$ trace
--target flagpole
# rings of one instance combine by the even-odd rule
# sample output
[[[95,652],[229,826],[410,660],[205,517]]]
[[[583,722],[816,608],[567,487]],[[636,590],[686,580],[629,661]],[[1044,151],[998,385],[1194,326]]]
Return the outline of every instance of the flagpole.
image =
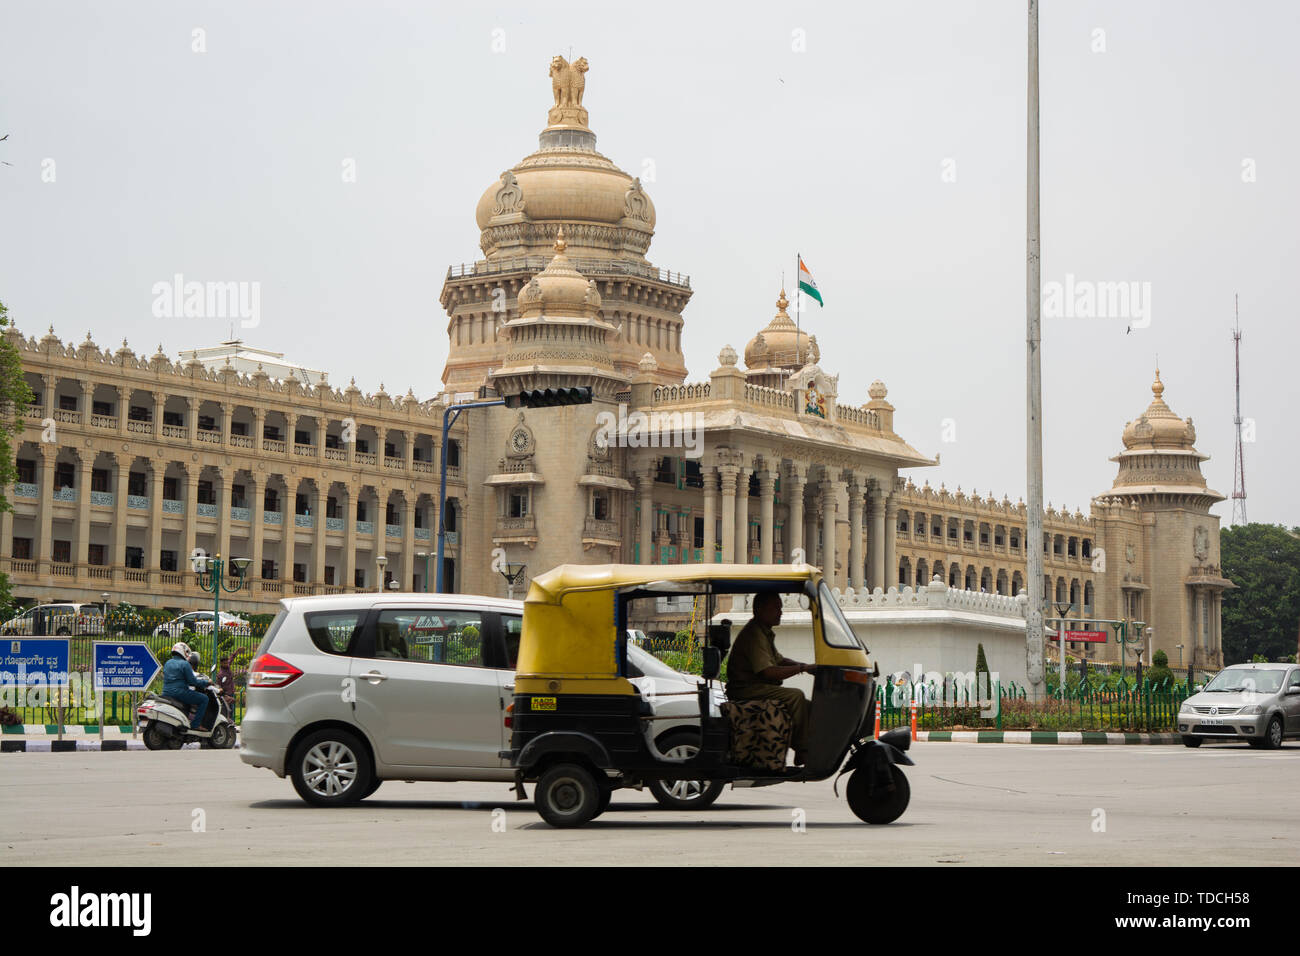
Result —
[[[797,252],[796,275],[796,318],[797,322],[796,345],[796,366],[801,367],[800,337],[801,319],[801,277],[800,273],[801,263],[801,254]]]
[[[1027,267],[1026,299],[1027,365],[1027,554],[1026,661],[1027,681],[1032,699],[1041,699],[1045,691],[1043,643],[1044,563],[1040,543],[1043,539],[1043,462],[1042,429],[1040,206],[1039,127],[1039,0],[1028,0]],[[1064,689],[1064,640],[1058,631],[1062,653],[1061,685]]]

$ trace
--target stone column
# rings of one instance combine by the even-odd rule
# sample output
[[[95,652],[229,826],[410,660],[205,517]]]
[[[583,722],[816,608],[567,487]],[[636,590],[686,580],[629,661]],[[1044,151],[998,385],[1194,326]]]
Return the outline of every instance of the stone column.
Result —
[[[185,475],[181,480],[182,495],[185,507],[184,540],[183,553],[179,556],[178,567],[188,570],[186,564],[195,550],[197,537],[197,506],[196,495],[199,464],[193,463],[181,463]]]
[[[413,472],[413,458],[414,432],[410,430],[406,430],[402,432],[404,443],[404,467],[405,473],[410,474]]]
[[[343,575],[342,586],[351,589],[355,587],[354,582],[356,566],[356,548],[355,544],[356,524],[356,494],[352,485],[343,486],[341,502],[343,510],[344,530],[343,566],[342,571]]]
[[[119,589],[124,579],[126,540],[127,542],[127,502],[130,468],[135,456],[128,453],[116,453],[114,457],[117,469],[117,479],[115,485],[113,531],[113,547],[110,561],[115,589]]]
[[[159,439],[162,435],[162,429],[164,409],[167,396],[165,392],[152,392],[153,406],[153,415],[152,428],[154,437]]]
[[[766,461],[763,470],[759,476],[760,502],[760,561],[764,564],[773,564],[774,544],[774,500],[776,475]]]
[[[89,382],[82,380],[75,380],[79,391],[78,404],[78,412],[80,424],[87,426],[91,425],[92,415],[93,387]]]
[[[214,494],[217,506],[217,530],[216,545],[217,551],[226,563],[227,574],[233,572],[233,565],[229,565],[230,553],[231,526],[231,497],[234,472],[233,468],[218,468],[216,480],[217,487]]]
[[[299,416],[297,413],[290,412],[286,414],[286,427],[285,446],[286,452],[290,457],[295,457],[296,433],[296,427]]]
[[[261,407],[254,407],[254,433],[252,437],[252,447],[259,455],[263,450],[263,439],[267,410]]]
[[[785,526],[788,539],[784,544],[787,563],[794,563],[793,553],[796,548],[806,550],[804,531],[804,489],[806,466],[796,462],[791,464],[787,475],[784,493],[788,503],[789,516]]]
[[[86,575],[85,568],[88,563],[88,555],[90,520],[90,497],[91,475],[94,462],[94,449],[84,449],[90,458],[79,458],[76,483],[77,505],[77,522],[74,549],[71,562],[77,567],[75,572],[78,580]]]
[[[43,419],[49,419],[53,418],[53,412],[56,407],[56,394],[58,382],[58,377],[53,374],[47,374],[42,376],[42,380],[44,385],[44,412]]]
[[[200,401],[196,397],[185,397],[187,407],[186,420],[187,441],[192,448],[196,444],[197,421],[197,410],[200,406]]]
[[[399,590],[404,591],[414,590],[415,544],[415,527],[414,522],[417,497],[414,490],[409,488],[403,492],[403,518],[402,561],[404,578],[399,580]]]
[[[872,589],[884,587],[885,573],[884,569],[885,557],[885,507],[882,492],[877,482],[873,481],[869,502],[870,521],[869,548],[868,587]]]
[[[150,514],[148,534],[148,552],[146,556],[145,565],[149,572],[149,580],[151,587],[158,587],[160,583],[161,548],[163,528],[163,514],[162,509],[164,481],[167,459],[155,457],[149,461],[150,473],[149,484],[150,506]]]
[[[386,439],[388,428],[381,426],[375,425],[377,446],[376,449],[376,466],[382,471],[385,466],[385,449]]]
[[[718,470],[715,466],[706,465],[702,467],[703,485],[703,515],[704,533],[703,537],[702,562],[709,565],[715,563],[716,547],[717,542],[715,529],[716,517]]]
[[[849,570],[849,584],[855,591],[860,593],[864,587],[863,534],[863,496],[862,487],[856,476],[850,474],[847,485],[850,530],[848,554]]]
[[[883,587],[887,590],[891,587],[898,587],[897,533],[899,505],[897,495],[890,494],[885,498],[884,521],[884,554],[883,558],[884,580]]]
[[[252,471],[246,486],[251,496],[250,503],[249,554],[250,562],[249,569],[250,585],[260,594],[264,532],[264,494],[265,484],[257,472]]]
[[[803,504],[803,547],[807,552],[807,562],[815,567],[822,567],[825,562],[820,555],[820,550],[816,544],[818,524],[816,517],[818,513],[818,498],[814,489],[807,485],[814,484],[809,481],[805,487],[808,494],[806,500]]]
[[[116,390],[118,397],[118,416],[117,431],[120,437],[127,435],[127,424],[130,407],[130,399],[133,391],[130,387],[122,386],[118,386]]]
[[[743,564],[749,563],[748,547],[749,529],[748,511],[749,499],[749,481],[753,471],[752,467],[742,466],[739,470],[736,483],[736,514],[735,543],[736,561]]]
[[[652,492],[653,484],[653,471],[645,470],[636,473],[640,512],[640,523],[638,545],[640,564],[653,564],[653,545],[656,517],[653,510]]]
[[[735,553],[736,531],[735,527],[736,507],[737,476],[740,470],[736,464],[724,464],[719,466],[722,499],[721,508],[722,530],[722,563],[734,563],[740,560]]]
[[[52,544],[53,488],[55,467],[57,456],[57,446],[51,443],[42,443],[39,447],[40,452],[39,475],[38,533],[36,553],[38,573],[48,578],[51,572]]]
[[[319,594],[324,584],[324,571],[326,555],[326,519],[328,492],[328,486],[323,478],[316,478],[311,509],[312,513],[312,543],[311,554],[312,566],[309,581]]]
[[[13,546],[13,522],[14,514],[12,510],[6,510],[0,513],[0,556],[7,559],[12,558]],[[14,498],[15,484],[11,483],[4,486],[2,490],[6,500],[12,502]],[[12,569],[12,563],[6,563],[2,566],[7,569]]]
[[[836,546],[836,484],[828,470],[820,485],[822,515],[823,559],[822,569],[824,578],[833,586],[839,586],[841,582],[835,568]]]

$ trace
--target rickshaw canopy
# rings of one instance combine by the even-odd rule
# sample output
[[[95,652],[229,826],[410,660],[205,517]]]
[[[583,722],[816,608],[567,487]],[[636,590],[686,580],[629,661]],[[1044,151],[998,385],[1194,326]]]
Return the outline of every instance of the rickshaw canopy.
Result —
[[[807,565],[765,565],[727,564],[703,565],[569,565],[559,566],[533,579],[526,596],[517,670],[518,678],[558,678],[602,681],[620,679],[617,652],[617,597],[620,592],[642,588],[650,591],[689,593],[692,584],[698,584],[701,591],[721,589],[722,593],[743,593],[768,589],[786,592],[805,591],[810,584],[814,591],[821,581],[820,569]]]

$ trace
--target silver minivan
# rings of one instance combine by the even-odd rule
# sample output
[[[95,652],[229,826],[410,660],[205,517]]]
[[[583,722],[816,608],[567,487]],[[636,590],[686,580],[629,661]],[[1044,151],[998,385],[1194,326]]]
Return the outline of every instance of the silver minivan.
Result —
[[[1274,749],[1279,748],[1287,737],[1300,737],[1300,668],[1294,664],[1234,664],[1219,672],[1202,690],[1187,699],[1181,706],[1178,718],[1178,728],[1184,744],[1196,748],[1205,740],[1246,740],[1251,746]]]
[[[522,624],[522,602],[459,594],[367,593],[286,599],[259,646],[248,671],[246,712],[240,728],[242,761],[290,777],[301,798],[316,806],[348,805],[371,795],[386,780],[514,782],[514,773],[503,753],[511,746],[508,707],[513,699],[514,666]],[[671,670],[647,652],[628,643],[629,668],[658,719],[648,723],[657,742],[687,757],[698,731],[697,679]],[[667,780],[649,788],[658,802],[672,808],[701,808],[716,800],[722,785]]]

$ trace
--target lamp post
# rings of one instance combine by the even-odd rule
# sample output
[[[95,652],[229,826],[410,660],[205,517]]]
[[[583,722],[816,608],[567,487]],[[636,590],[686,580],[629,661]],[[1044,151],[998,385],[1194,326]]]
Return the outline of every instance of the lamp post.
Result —
[[[1052,602],[1058,614],[1057,627],[1057,637],[1059,644],[1060,657],[1059,662],[1059,672],[1060,694],[1064,699],[1066,680],[1065,618],[1074,605],[1069,602]]]
[[[429,592],[429,559],[433,556],[433,552],[423,551],[419,551],[415,553],[415,557],[424,559],[424,589],[425,594]]]
[[[1131,644],[1138,645],[1143,641],[1143,631],[1146,622],[1124,619],[1110,623],[1116,634],[1116,638],[1121,650],[1121,676],[1125,675],[1126,646]],[[1129,638],[1130,628],[1132,629],[1133,637]]]
[[[375,560],[378,567],[378,585],[376,590],[380,593],[383,593],[385,582],[385,568],[389,558],[381,554]]]
[[[1182,663],[1182,652],[1184,645],[1180,643],[1176,645],[1179,655],[1178,661],[1178,665],[1181,669]]]
[[[217,637],[220,620],[219,603],[221,592],[235,593],[248,587],[247,568],[252,559],[244,557],[229,559],[229,563],[233,565],[237,583],[233,587],[225,583],[225,563],[219,554],[212,558],[202,557],[195,559],[196,582],[200,588],[213,594],[214,600],[214,613],[212,629],[212,651],[211,660],[215,665],[217,652]]]
[[[109,592],[101,592],[102,608],[102,612],[105,619],[105,634],[107,634],[107,604],[110,597],[111,596]]]

